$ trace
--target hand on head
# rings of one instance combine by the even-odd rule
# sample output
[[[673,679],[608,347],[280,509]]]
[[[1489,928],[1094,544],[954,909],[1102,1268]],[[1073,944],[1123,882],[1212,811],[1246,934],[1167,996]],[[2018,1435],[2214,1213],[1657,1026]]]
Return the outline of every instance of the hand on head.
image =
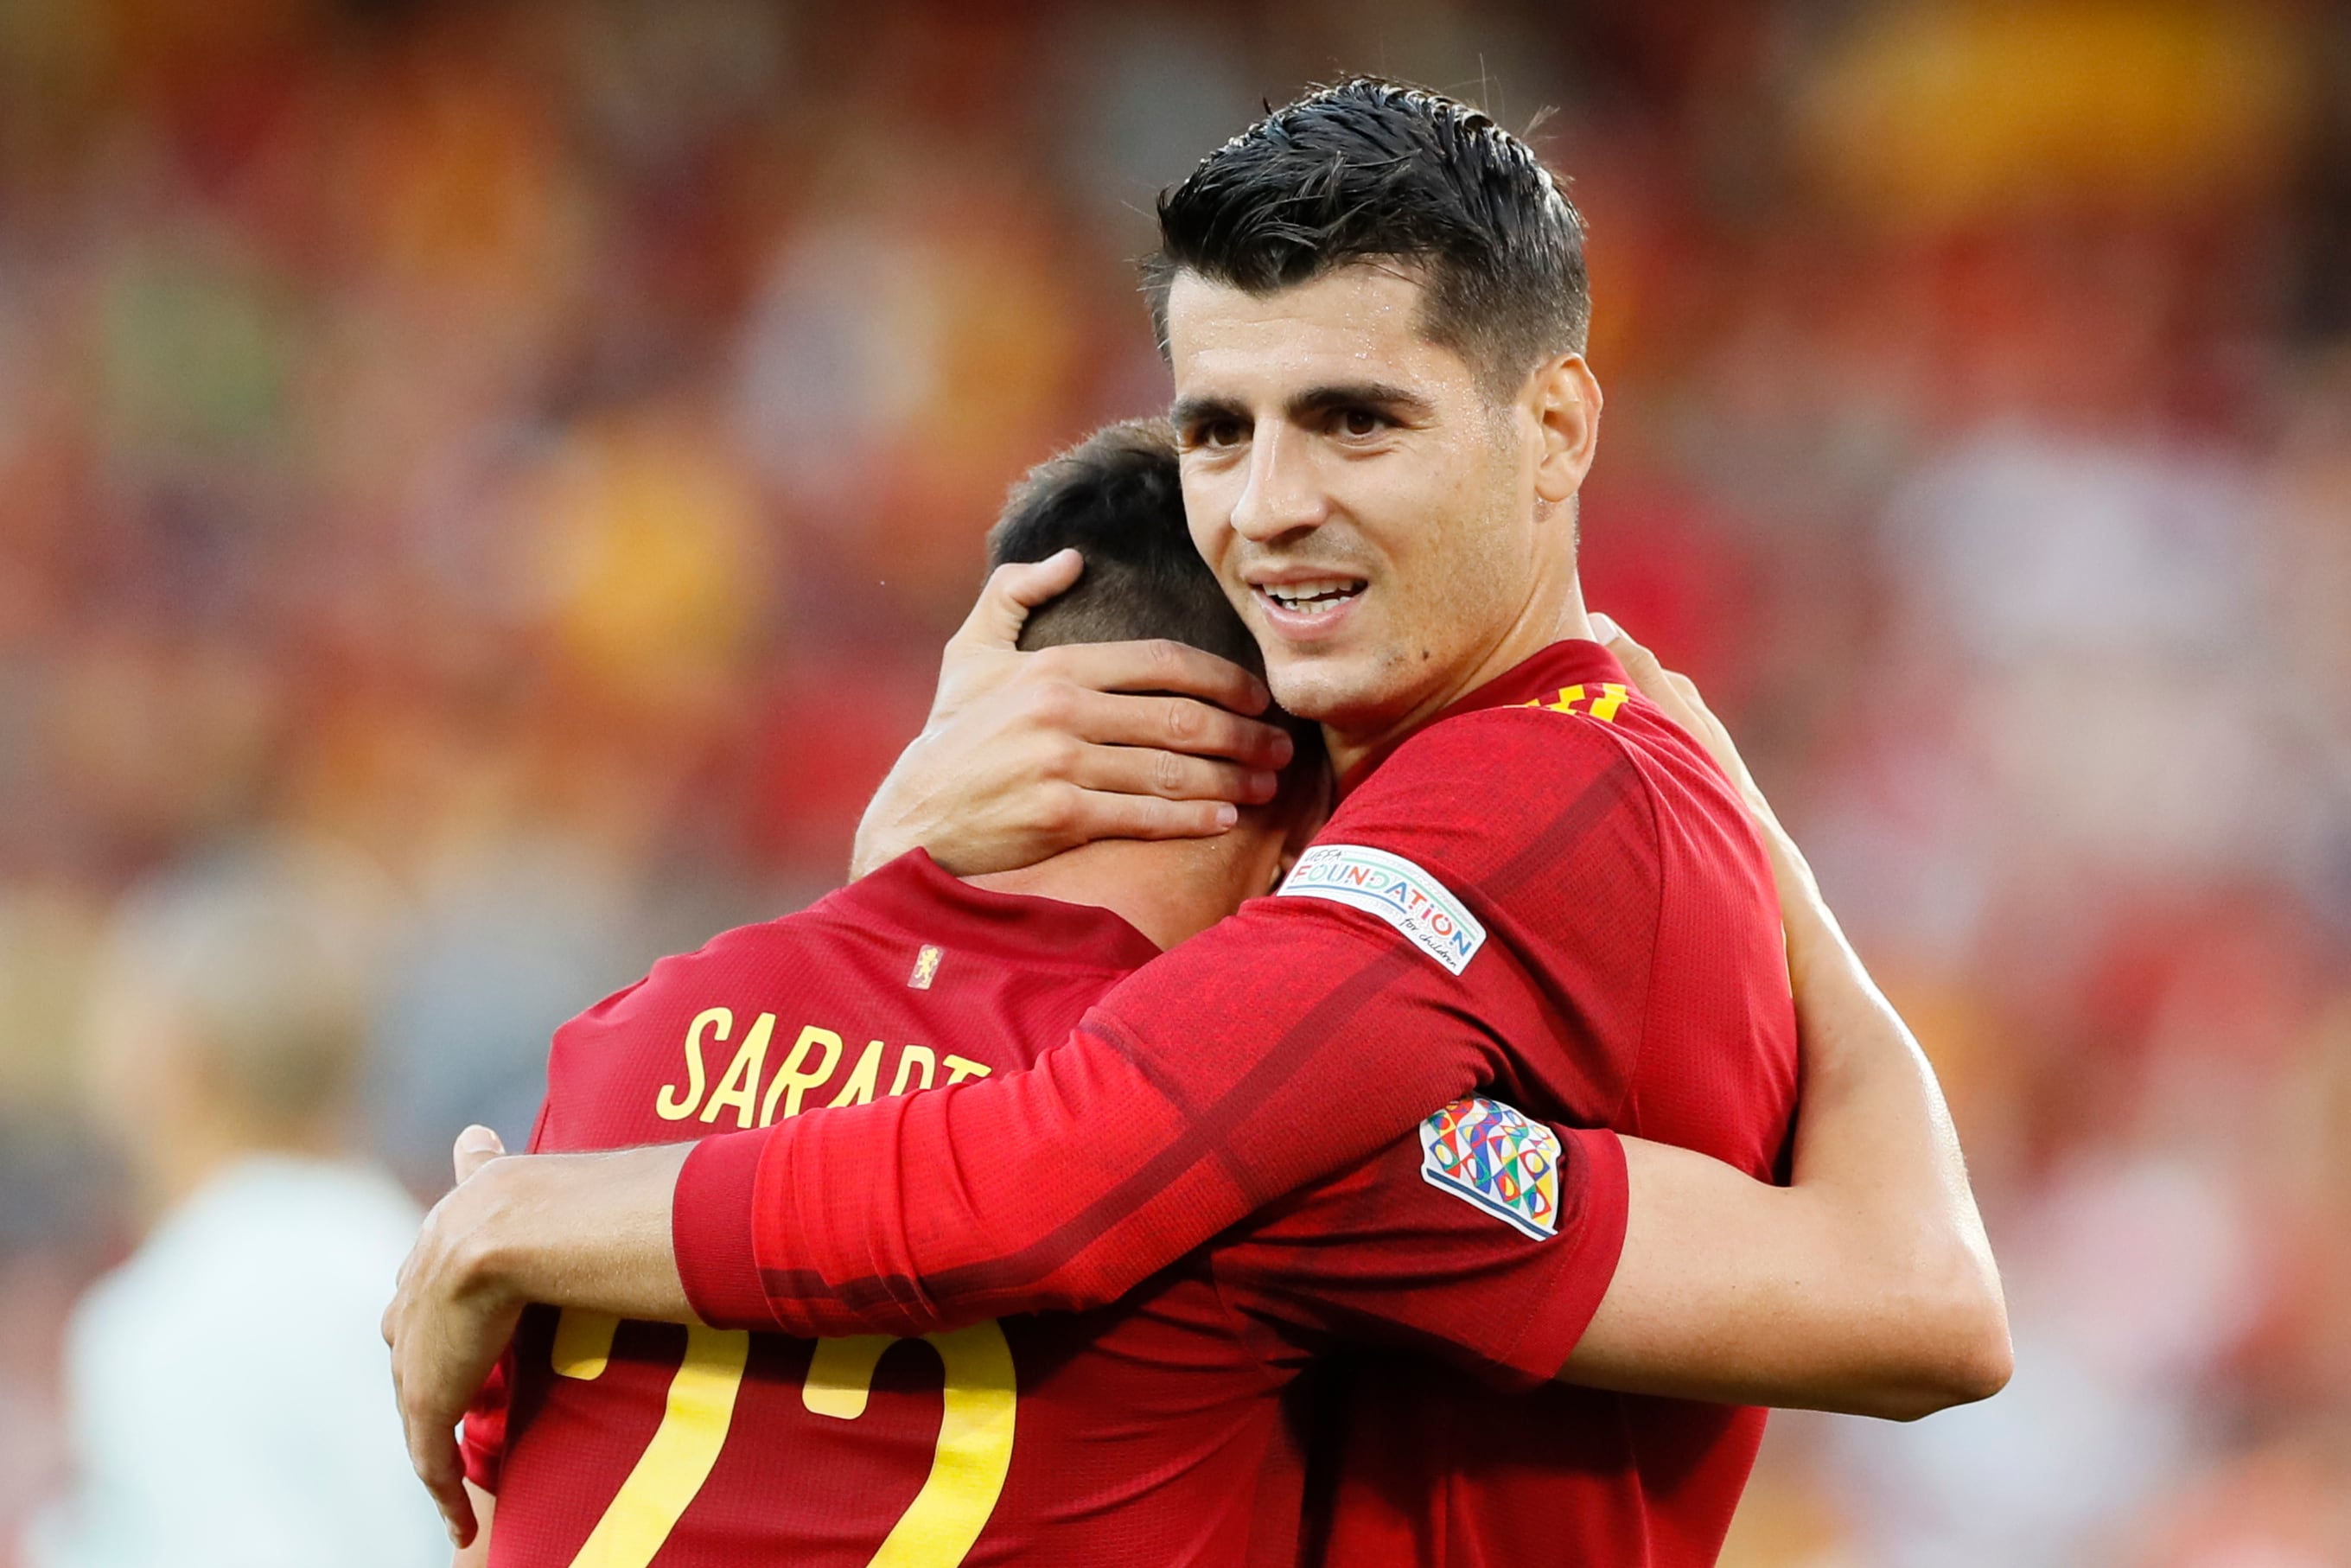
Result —
[[[1214,836],[1235,825],[1239,805],[1270,801],[1294,743],[1281,728],[1254,718],[1271,700],[1261,680],[1227,660],[1171,640],[1071,644],[1022,653],[1016,645],[1029,610],[1070,588],[1083,569],[1076,550],[1064,550],[1040,562],[1000,566],[946,650],[935,703],[923,735],[894,767],[861,824],[852,873],[860,874],[918,844],[957,875],[1015,869],[1101,837],[1157,840]]]

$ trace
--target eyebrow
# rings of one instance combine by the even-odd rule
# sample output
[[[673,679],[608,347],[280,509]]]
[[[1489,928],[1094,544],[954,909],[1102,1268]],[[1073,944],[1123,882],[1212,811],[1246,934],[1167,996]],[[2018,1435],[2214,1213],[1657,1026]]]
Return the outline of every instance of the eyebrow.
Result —
[[[1343,383],[1311,388],[1291,397],[1285,412],[1294,420],[1343,408],[1370,407],[1410,419],[1424,419],[1434,413],[1434,405],[1427,398],[1403,387],[1385,382],[1369,382]]]
[[[1294,422],[1343,408],[1373,407],[1409,420],[1425,420],[1434,413],[1434,405],[1426,396],[1389,382],[1365,382],[1332,384],[1309,388],[1293,395],[1286,404],[1285,414]],[[1249,412],[1235,399],[1205,393],[1179,399],[1170,411],[1170,422],[1180,431],[1217,419],[1246,419]]]

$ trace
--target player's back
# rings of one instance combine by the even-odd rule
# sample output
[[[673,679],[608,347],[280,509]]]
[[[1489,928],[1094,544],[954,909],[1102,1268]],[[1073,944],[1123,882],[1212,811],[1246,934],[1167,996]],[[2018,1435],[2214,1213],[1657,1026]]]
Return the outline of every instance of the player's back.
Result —
[[[874,1337],[818,1341],[530,1309],[507,1367],[506,1425],[468,1423],[468,1468],[499,1495],[491,1555],[495,1565],[742,1563],[1238,1562],[1246,1549],[1252,1481],[1277,1420],[1274,1375],[1238,1345],[1205,1272],[1176,1269],[1104,1312],[986,1322],[920,1341]],[[1158,949],[1107,911],[970,888],[914,854],[793,916],[727,933],[591,1008],[557,1033],[534,1150],[549,1153],[676,1141],[1014,1070],[1065,1034],[1103,989]]]

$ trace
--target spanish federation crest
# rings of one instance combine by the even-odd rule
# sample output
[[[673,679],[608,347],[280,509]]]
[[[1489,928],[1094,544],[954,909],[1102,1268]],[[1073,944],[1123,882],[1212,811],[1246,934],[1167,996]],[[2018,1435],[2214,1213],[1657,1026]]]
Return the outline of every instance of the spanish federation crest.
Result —
[[[1476,1096],[1457,1101],[1424,1121],[1419,1129],[1424,1179],[1540,1239],[1555,1235],[1558,1221],[1560,1142],[1551,1128],[1495,1100]]]

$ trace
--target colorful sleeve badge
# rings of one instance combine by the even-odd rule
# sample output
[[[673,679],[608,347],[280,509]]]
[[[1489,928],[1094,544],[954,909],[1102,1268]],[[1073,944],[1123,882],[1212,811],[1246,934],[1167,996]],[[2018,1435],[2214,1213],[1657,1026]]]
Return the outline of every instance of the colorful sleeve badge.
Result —
[[[1424,1179],[1540,1239],[1554,1236],[1558,1221],[1560,1141],[1549,1126],[1531,1120],[1511,1106],[1475,1095],[1455,1102],[1426,1119],[1419,1127]]]

